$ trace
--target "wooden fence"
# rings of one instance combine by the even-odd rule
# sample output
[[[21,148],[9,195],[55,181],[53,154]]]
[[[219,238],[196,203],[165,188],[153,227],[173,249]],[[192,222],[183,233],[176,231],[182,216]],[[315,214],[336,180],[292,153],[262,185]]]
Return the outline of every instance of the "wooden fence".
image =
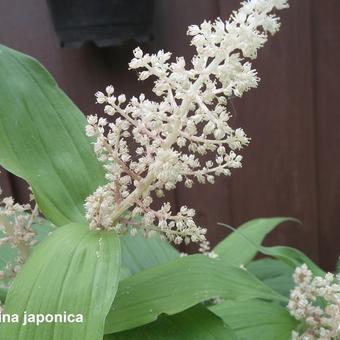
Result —
[[[188,204],[197,210],[199,224],[209,227],[209,237],[214,243],[229,232],[217,225],[217,221],[236,226],[252,218],[271,216],[293,216],[304,222],[302,226],[292,224],[281,227],[268,238],[267,244],[283,244],[298,247],[325,268],[332,269],[340,252],[340,151],[340,114],[339,110],[340,70],[340,0],[290,0],[291,9],[282,11],[282,30],[266,44],[255,63],[262,81],[259,88],[252,91],[240,100],[233,100],[233,126],[242,126],[253,140],[244,154],[244,168],[235,171],[230,178],[220,178],[215,185],[197,185],[189,191],[179,186],[170,199],[178,206]],[[134,46],[130,44],[123,47],[99,49],[90,46],[79,49],[63,49],[59,47],[45,0],[0,0],[0,43],[30,54],[40,60],[54,76],[62,88],[85,113],[94,113],[102,109],[94,105],[94,93],[111,83],[120,91],[131,95],[148,91],[136,80],[135,73],[127,71],[127,63],[132,55],[131,51]],[[190,59],[193,51],[189,46],[185,28],[190,24],[199,23],[204,19],[225,18],[239,5],[239,0],[155,0],[155,41],[142,47],[146,50],[155,51],[161,48]],[[24,200],[27,194],[24,182],[2,172],[1,181],[7,193],[13,194],[20,200]]]

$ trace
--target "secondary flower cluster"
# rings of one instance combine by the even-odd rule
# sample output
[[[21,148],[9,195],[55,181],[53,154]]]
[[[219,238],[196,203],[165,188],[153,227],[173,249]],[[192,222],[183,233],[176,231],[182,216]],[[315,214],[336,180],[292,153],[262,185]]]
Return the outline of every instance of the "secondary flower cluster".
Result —
[[[171,53],[160,51],[156,54],[145,54],[139,47],[134,50],[134,57],[129,65],[130,69],[141,69],[138,79],[143,80],[154,77],[153,93],[160,99],[156,101],[148,99],[142,93],[138,98],[133,97],[128,101],[124,94],[117,95],[112,86],[108,86],[105,93],[96,92],[97,103],[105,104],[104,111],[111,119],[88,116],[87,135],[95,138],[94,148],[98,158],[104,164],[108,184],[98,188],[94,194],[87,198],[85,205],[87,218],[92,229],[107,229],[119,232],[129,231],[134,235],[140,227],[147,235],[154,230],[175,243],[203,242],[203,251],[207,249],[205,238],[206,230],[196,225],[193,219],[195,211],[184,206],[174,215],[169,203],[165,203],[160,209],[152,209],[152,192],[161,198],[166,190],[173,190],[178,182],[184,182],[186,187],[191,188],[195,180],[201,183],[214,183],[216,176],[224,175],[229,176],[232,168],[240,168],[242,157],[237,152],[249,143],[249,139],[241,128],[233,129],[230,125],[229,98],[235,96],[240,97],[248,90],[257,86],[259,79],[249,60],[255,58],[258,50],[267,40],[269,34],[273,34],[280,28],[279,18],[270,12],[288,7],[287,0],[253,0],[243,2],[241,8],[233,13],[230,19],[225,22],[219,19],[213,22],[203,22],[200,26],[194,25],[189,27],[187,35],[192,36],[191,44],[197,49],[189,65],[182,56],[170,61]],[[205,161],[200,160],[204,154]]]
[[[38,210],[37,205],[33,210],[29,204],[21,205],[15,202],[12,197],[4,197],[0,202],[0,230],[1,234],[0,239],[0,247],[8,244],[17,251],[17,255],[14,261],[7,262],[4,269],[0,273],[0,281],[7,281],[15,277],[20,270],[22,265],[28,257],[31,248],[35,243],[35,239],[36,233],[32,230],[32,225],[38,214]],[[2,192],[0,188],[0,196]]]
[[[323,277],[313,277],[312,273],[305,264],[296,269],[293,277],[296,285],[291,293],[288,307],[290,314],[296,319],[305,322],[305,327],[302,333],[294,332],[292,338],[298,340],[306,339],[311,340],[317,339],[330,340],[340,339],[340,273],[336,277],[332,274],[328,273]]]

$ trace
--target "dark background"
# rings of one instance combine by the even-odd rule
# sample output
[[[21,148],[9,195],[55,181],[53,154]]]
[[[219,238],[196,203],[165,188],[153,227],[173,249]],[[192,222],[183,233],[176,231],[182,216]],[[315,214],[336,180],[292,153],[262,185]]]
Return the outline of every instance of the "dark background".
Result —
[[[266,44],[255,63],[262,81],[259,88],[248,93],[241,99],[233,101],[233,127],[242,126],[253,141],[244,153],[243,168],[235,171],[230,178],[220,178],[215,185],[196,185],[190,191],[180,187],[170,197],[176,207],[186,203],[196,209],[198,222],[202,225],[209,227],[209,238],[215,243],[229,232],[217,225],[217,221],[236,226],[252,218],[275,216],[293,216],[304,222],[302,226],[292,224],[280,227],[268,239],[267,244],[283,244],[298,247],[326,269],[332,269],[340,252],[340,211],[339,207],[340,189],[340,114],[339,110],[340,66],[340,0],[290,0],[291,8],[280,12],[282,19],[282,30]],[[41,61],[71,98],[87,114],[96,113],[103,108],[94,105],[94,93],[112,83],[119,92],[131,95],[142,91],[148,93],[146,85],[138,82],[134,73],[127,70],[127,64],[132,56],[133,43],[126,44],[122,47],[98,48],[89,45],[78,49],[61,49],[59,44],[45,0],[0,0],[0,43],[29,54]],[[143,45],[143,49],[152,52],[161,48],[190,59],[193,51],[189,46],[185,28],[190,24],[198,24],[204,19],[225,18],[240,5],[238,0],[156,0],[154,15],[154,41]],[[27,193],[25,183],[2,171],[0,181],[7,194],[12,194],[20,201],[26,201]]]

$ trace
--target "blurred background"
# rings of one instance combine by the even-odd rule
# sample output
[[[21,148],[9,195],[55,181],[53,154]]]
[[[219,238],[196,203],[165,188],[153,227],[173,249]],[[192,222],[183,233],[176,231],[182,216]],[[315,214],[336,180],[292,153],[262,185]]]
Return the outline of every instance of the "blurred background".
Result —
[[[303,221],[302,225],[291,223],[283,225],[270,235],[265,243],[295,246],[302,250],[325,269],[333,270],[340,252],[340,112],[339,108],[340,70],[340,0],[290,0],[290,9],[281,11],[282,27],[279,33],[266,44],[259,54],[255,64],[262,81],[258,89],[253,90],[240,99],[232,99],[233,127],[243,127],[252,140],[250,145],[244,152],[243,168],[234,171],[230,178],[219,178],[215,185],[195,185],[190,191],[180,186],[168,197],[175,208],[187,204],[196,209],[198,223],[209,228],[209,240],[214,244],[229,232],[216,223],[220,222],[236,227],[247,220],[260,217],[291,216]],[[95,105],[94,93],[112,83],[118,92],[135,95],[141,92],[150,93],[150,83],[137,81],[135,73],[128,70],[128,63],[132,56],[132,49],[139,44],[145,52],[154,52],[160,49],[173,52],[174,56],[185,56],[189,61],[193,53],[186,32],[188,25],[201,23],[204,19],[227,18],[233,9],[239,8],[239,0],[156,0],[114,0],[106,1],[84,0],[0,0],[0,43],[35,57],[51,72],[61,87],[85,114],[101,113],[102,107]],[[15,196],[19,202],[27,202],[27,188],[23,181],[2,171],[0,180],[6,194]]]

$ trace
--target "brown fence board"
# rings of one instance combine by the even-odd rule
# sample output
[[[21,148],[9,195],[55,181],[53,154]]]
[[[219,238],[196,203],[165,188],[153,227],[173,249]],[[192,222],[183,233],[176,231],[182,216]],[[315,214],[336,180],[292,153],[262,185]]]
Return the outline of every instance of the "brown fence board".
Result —
[[[340,254],[340,154],[339,150],[340,140],[340,116],[339,101],[340,79],[340,2],[336,0],[322,1],[312,0],[313,50],[315,74],[314,82],[315,90],[314,101],[315,105],[317,142],[316,146],[318,170],[318,187],[320,220],[319,233],[321,264],[327,268],[334,268],[336,259]]]

